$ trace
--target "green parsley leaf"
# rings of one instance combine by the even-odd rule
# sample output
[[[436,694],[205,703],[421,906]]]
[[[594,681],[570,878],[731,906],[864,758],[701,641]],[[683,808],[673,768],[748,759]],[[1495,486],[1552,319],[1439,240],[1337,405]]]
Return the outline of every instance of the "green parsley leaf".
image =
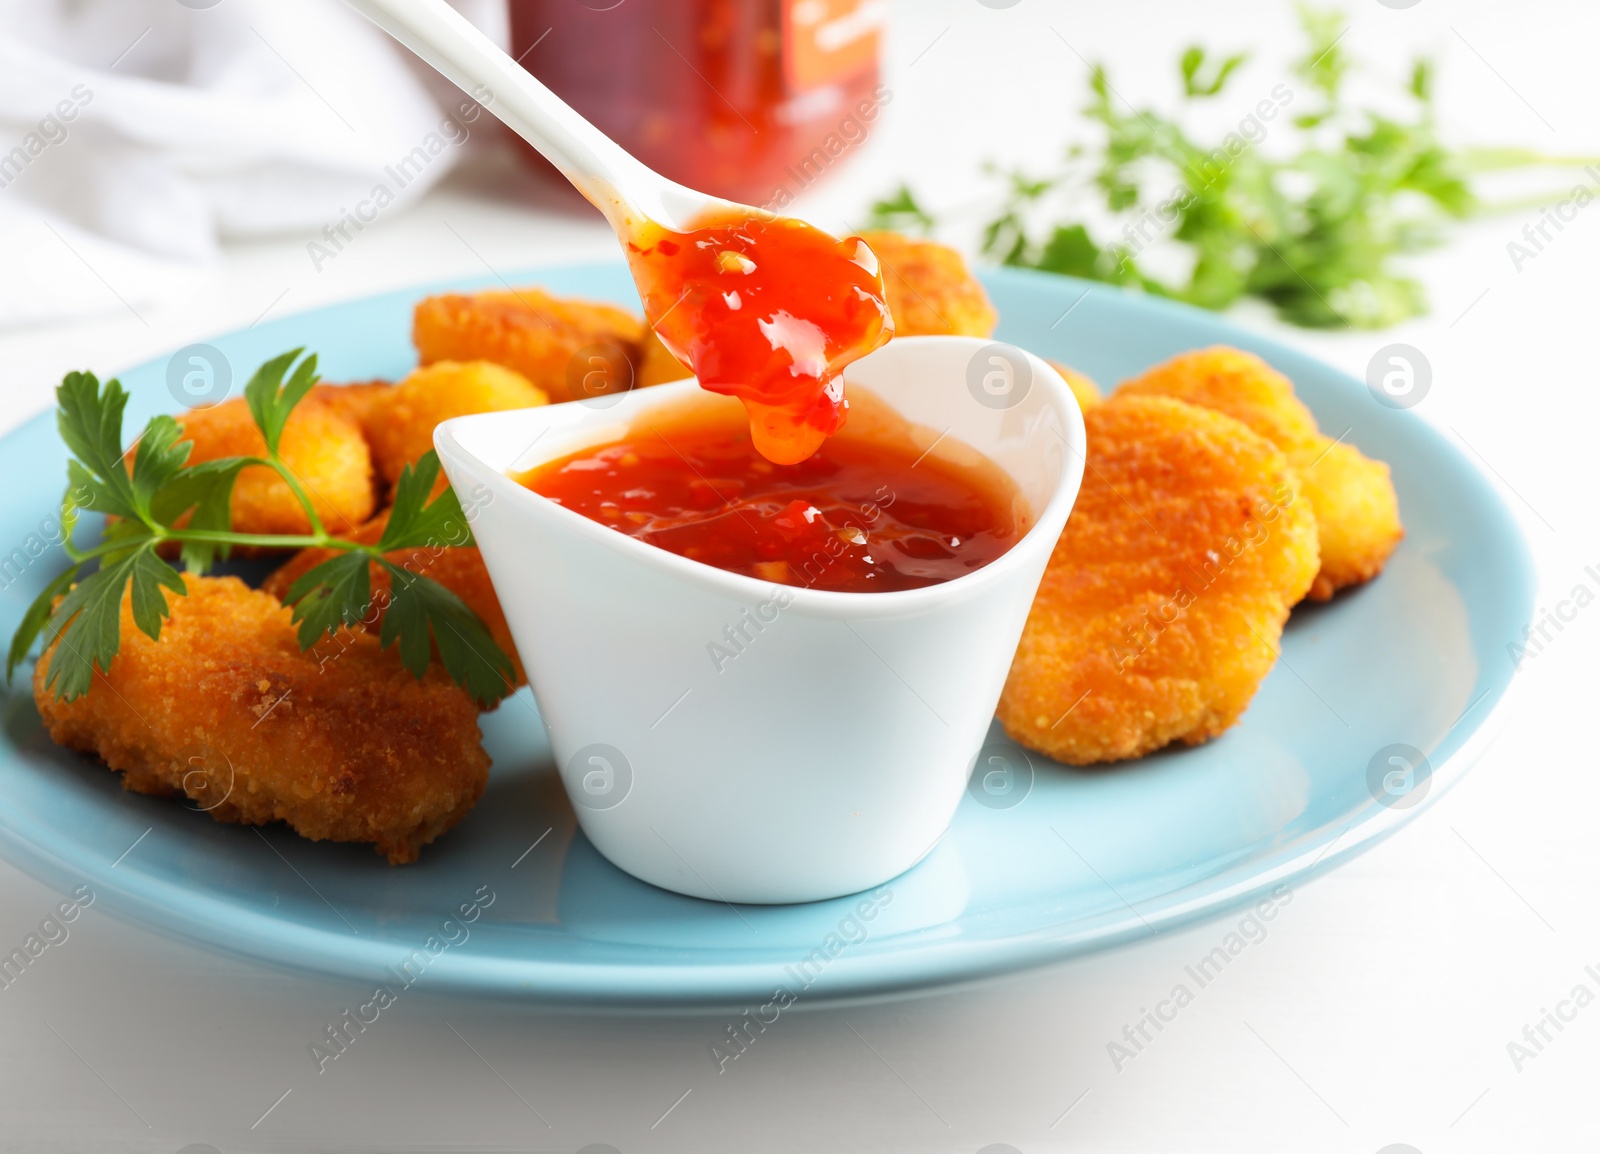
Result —
[[[1187,48],[1180,59],[1180,69],[1186,97],[1203,97],[1214,96],[1221,92],[1231,74],[1248,59],[1248,55],[1243,53],[1227,57],[1218,65],[1209,80],[1203,79],[1200,74],[1205,61],[1205,50],[1199,45]]]
[[[470,608],[447,589],[382,560],[384,550],[470,546],[474,540],[456,495],[448,488],[429,499],[441,473],[437,455],[431,451],[402,473],[383,539],[376,545],[332,537],[310,509],[309,499],[279,457],[279,443],[290,414],[316,383],[316,357],[295,349],[261,365],[245,389],[247,405],[267,446],[267,457],[230,457],[189,465],[192,448],[175,418],[160,415],[148,422],[131,451],[122,450],[122,421],[129,396],[117,380],[102,385],[91,373],[70,373],[58,389],[58,426],[69,449],[68,490],[63,499],[64,550],[75,564],[52,581],[25,612],[8,648],[7,679],[40,640],[53,650],[45,688],[68,700],[90,690],[95,670],[107,670],[120,648],[122,603],[126,597],[135,626],[157,641],[169,610],[167,592],[185,596],[188,586],[157,549],[176,543],[186,569],[202,574],[235,546],[330,548],[336,554],[295,581],[287,597],[302,650],[342,627],[372,619],[371,564],[382,564],[395,578],[396,615],[385,623],[384,646],[399,643],[402,661],[419,677],[437,650],[447,671],[481,703],[497,702],[511,687],[512,663]],[[310,534],[258,535],[232,531],[231,498],[240,472],[249,467],[272,468],[282,475],[308,510]],[[85,549],[70,540],[80,509],[109,515],[98,544]]]
[[[181,472],[193,448],[192,442],[181,440],[183,429],[172,417],[163,415],[151,419],[140,437],[135,452],[131,478],[134,501],[139,510],[146,515],[150,512],[150,503],[155,493]]]
[[[898,231],[913,234],[925,234],[932,230],[936,222],[918,201],[910,188],[903,183],[892,195],[877,201],[871,206],[867,229]]]
[[[66,375],[57,390],[57,429],[76,459],[69,462],[69,480],[74,490],[82,495],[80,507],[113,515],[138,518],[139,513],[131,479],[123,463],[124,452],[121,443],[122,421],[128,395],[118,380],[107,381],[103,389],[94,374],[74,372]]]
[[[1298,4],[1297,9],[1308,43],[1305,55],[1295,62],[1295,73],[1319,90],[1329,107],[1335,105],[1350,63],[1342,50],[1342,42],[1349,29],[1349,23],[1344,13],[1337,9],[1319,9],[1308,4]]]
[[[454,592],[436,582],[383,560],[382,565],[390,575],[392,598],[384,618],[380,638],[384,647],[397,642],[403,663],[417,677],[423,676],[434,646],[446,670],[483,708],[495,703],[508,694],[514,682],[514,668],[484,624]]]
[[[26,658],[34,643],[52,616],[57,598],[63,595],[76,579],[81,567],[74,565],[51,581],[28,607],[12,639],[7,660],[6,674],[8,682],[15,670]]]
[[[89,691],[95,669],[107,670],[120,647],[121,608],[125,590],[129,592],[134,623],[153,640],[158,640],[163,620],[170,612],[163,588],[184,596],[187,591],[180,574],[155,554],[153,544],[147,544],[115,561],[103,563],[98,570],[73,586],[62,599],[43,632],[46,647],[57,642],[46,679],[46,689],[69,701]]]
[[[338,555],[314,567],[292,583],[284,602],[293,606],[292,621],[298,625],[298,640],[302,650],[311,648],[322,636],[336,632],[342,626],[353,625],[363,620],[371,610],[371,596],[369,566],[373,558],[363,550],[352,550]]]
[[[297,348],[264,363],[251,378],[244,391],[246,402],[272,454],[277,452],[282,431],[292,411],[317,382],[316,355],[312,354],[298,365],[285,385],[283,378],[304,350]]]
[[[993,213],[981,228],[981,252],[996,261],[1128,286],[1217,310],[1250,296],[1267,302],[1289,323],[1312,327],[1388,327],[1428,309],[1421,285],[1397,269],[1398,258],[1441,244],[1447,223],[1485,211],[1469,175],[1508,168],[1595,163],[1587,158],[1548,156],[1526,149],[1449,149],[1435,134],[1433,64],[1416,60],[1403,84],[1409,117],[1352,107],[1342,96],[1352,60],[1345,52],[1349,21],[1341,11],[1300,6],[1306,48],[1293,67],[1303,86],[1274,85],[1235,128],[1213,144],[1186,131],[1179,115],[1127,106],[1100,65],[1091,66],[1084,117],[1101,131],[1097,143],[1066,148],[1062,168],[1041,174],[985,169],[1000,181]],[[1218,57],[1193,45],[1177,61],[1186,105],[1216,96],[1247,58],[1242,53]],[[938,221],[905,185],[873,206],[872,225],[930,231]],[[1108,233],[1080,218],[1085,187],[1096,191],[1113,218]],[[1154,244],[1181,251],[1182,259],[1159,262],[1180,272],[1155,274],[1143,251]]]
[[[468,546],[473,544],[473,536],[454,490],[447,486],[432,502],[427,501],[440,473],[440,463],[436,451],[430,449],[413,465],[405,465],[396,486],[394,500],[383,535],[376,548],[379,553],[418,547]]]
[[[186,514],[191,514],[185,528],[196,531],[227,531],[231,525],[231,497],[238,474],[251,463],[243,458],[225,458],[211,460],[183,470],[164,485],[154,496],[151,503],[152,516],[162,525],[173,525]],[[228,545],[190,539],[181,539],[181,554],[187,571],[203,573],[209,569],[219,556],[224,558],[231,552]]]

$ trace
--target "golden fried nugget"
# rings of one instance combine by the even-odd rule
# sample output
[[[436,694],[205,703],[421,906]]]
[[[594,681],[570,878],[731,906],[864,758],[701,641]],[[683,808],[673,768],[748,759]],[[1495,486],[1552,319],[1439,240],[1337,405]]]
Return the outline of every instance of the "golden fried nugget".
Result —
[[[369,437],[378,477],[389,487],[397,481],[404,466],[414,462],[433,447],[433,431],[438,424],[455,416],[536,407],[548,403],[548,396],[518,372],[487,361],[457,362],[441,361],[417,369],[391,389],[375,395],[371,411]]]
[[[503,612],[478,549],[474,546],[441,546],[395,551],[386,555],[389,562],[438,582],[459,596],[482,621],[512,661],[517,685],[526,684],[526,676]],[[264,580],[262,589],[281,600],[286,597],[295,580],[315,566],[335,556],[331,550],[306,549],[293,556]],[[369,568],[374,610],[366,627],[376,633],[388,606],[389,574],[375,564]],[[349,535],[349,539],[368,544],[376,543],[381,537],[389,517],[387,509]]]
[[[1072,765],[1137,757],[1177,741],[1195,745],[1220,734],[1237,721],[1273,664],[1284,621],[1318,573],[1317,529],[1314,515],[1285,456],[1268,441],[1226,415],[1166,398],[1129,396],[1108,399],[1085,414],[1089,450],[1081,492],[1048,565],[1001,698],[998,717],[1014,740]]]
[[[635,387],[644,387],[686,379],[693,375],[692,370],[684,366],[665,346],[654,332],[650,330],[645,337],[639,350],[635,374]]]
[[[308,395],[350,418],[370,441],[375,413],[384,396],[393,387],[392,382],[381,380],[344,384],[317,384]]]
[[[1169,396],[1234,416],[1286,452],[1317,442],[1321,435],[1311,411],[1294,395],[1292,383],[1258,356],[1226,345],[1185,352],[1118,386],[1117,395],[1138,394]]]
[[[1303,489],[1317,516],[1323,566],[1307,597],[1321,602],[1330,599],[1339,589],[1365,582],[1379,574],[1404,533],[1388,464],[1364,456],[1352,445],[1323,438],[1324,445],[1313,454],[1308,450],[1291,455],[1291,461],[1300,475]]]
[[[120,651],[106,674],[97,672],[90,692],[68,703],[43,689],[52,651],[40,658],[33,678],[36,704],[54,742],[99,756],[133,792],[187,797],[218,821],[257,825],[280,819],[309,839],[371,843],[395,865],[415,860],[420,848],[454,825],[470,810],[485,789],[490,759],[482,748],[477,708],[469,694],[434,667],[420,681],[405,670],[395,652],[381,650],[375,635],[353,636],[336,657],[320,659],[298,646],[288,610],[269,594],[251,590],[235,578],[187,577],[188,596],[167,594],[172,611],[157,643],[136,628],[126,599],[122,610]]]
[[[1359,451],[1322,434],[1309,410],[1294,394],[1291,381],[1255,355],[1225,346],[1187,352],[1119,386],[1117,394],[1166,395],[1220,411],[1240,420],[1281,448],[1302,477],[1304,490],[1318,518],[1322,569],[1307,596],[1314,600],[1328,600],[1338,589],[1366,581],[1379,573],[1404,533],[1388,464],[1364,457]]]
[[[957,335],[984,337],[992,336],[998,317],[981,284],[974,278],[961,254],[945,245],[888,231],[867,232],[861,236],[879,258],[896,336]]]
[[[1051,360],[1046,362],[1060,373],[1084,412],[1101,403],[1104,399],[1096,382],[1088,376],[1058,361]]]
[[[510,291],[490,291],[471,295],[449,294],[426,298],[415,307],[412,337],[423,366],[443,361],[488,361],[516,370],[556,402],[582,398],[575,390],[588,368],[575,368],[575,355],[594,346],[613,346],[627,359],[635,358],[647,330],[639,317],[614,305],[557,298],[535,287]]]
[[[294,409],[285,426],[278,446],[281,455],[300,483],[328,530],[340,533],[369,519],[375,507],[372,456],[359,426],[351,417],[318,399],[307,397]],[[244,534],[304,534],[310,531],[309,519],[287,483],[274,471],[264,466],[244,468],[235,482],[231,504],[232,529]],[[242,396],[210,408],[193,410],[176,417],[193,447],[188,464],[234,456],[266,456],[266,445]]]

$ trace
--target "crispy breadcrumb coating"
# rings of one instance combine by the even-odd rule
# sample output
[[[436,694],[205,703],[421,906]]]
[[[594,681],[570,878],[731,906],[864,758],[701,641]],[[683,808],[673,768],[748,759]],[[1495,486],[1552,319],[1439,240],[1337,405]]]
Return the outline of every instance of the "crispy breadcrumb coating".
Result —
[[[1237,721],[1272,666],[1289,608],[1306,593],[1318,569],[1316,521],[1294,472],[1279,449],[1229,416],[1166,398],[1129,396],[1111,399],[1087,412],[1088,456],[1080,495],[1049,562],[1001,698],[998,717],[1014,740],[1066,763],[1087,764],[1137,757],[1178,741],[1196,745],[1220,734]]]
[[[556,402],[582,398],[575,390],[587,369],[575,366],[575,355],[593,346],[616,346],[627,360],[636,357],[647,330],[639,317],[614,305],[555,297],[535,287],[508,291],[488,291],[470,295],[448,294],[426,298],[415,307],[412,337],[423,366],[442,361],[488,361],[516,370]]]
[[[308,396],[325,404],[348,417],[358,426],[370,442],[376,410],[389,390],[393,387],[391,382],[382,380],[341,384],[317,384]]]
[[[478,549],[474,546],[442,545],[387,553],[388,560],[406,570],[435,580],[459,596],[479,617],[514,664],[516,685],[526,684],[526,676],[501,607]],[[264,580],[262,590],[282,600],[298,577],[334,555],[330,550],[306,549],[293,556]],[[387,608],[390,578],[382,568],[374,564],[369,568],[374,610],[368,628],[377,630]],[[375,544],[381,537],[390,515],[386,510],[347,537],[365,544]]]
[[[286,423],[279,444],[280,455],[299,480],[316,511],[330,532],[341,533],[369,519],[375,507],[372,458],[359,426],[349,415],[318,399],[307,397],[296,407]],[[264,465],[245,468],[235,482],[231,505],[232,527],[236,532],[258,534],[307,534],[310,530],[310,521],[286,481]],[[177,417],[187,441],[193,442],[189,465],[229,456],[266,456],[266,445],[242,396],[205,409],[192,410]]]
[[[1404,533],[1398,510],[1398,501],[1387,463],[1365,457],[1353,445],[1324,438],[1317,451],[1303,450],[1291,455],[1291,462],[1300,474],[1303,489],[1317,514],[1323,565],[1307,597],[1312,600],[1326,601],[1342,588],[1364,583],[1379,574]]]
[[[880,260],[889,305],[897,336],[934,335],[955,335],[987,337],[993,333],[998,317],[984,290],[958,251],[941,244],[888,231],[872,231],[861,235]]]
[[[443,361],[418,368],[397,385],[375,397],[370,416],[369,439],[377,474],[386,487],[393,487],[405,465],[412,464],[433,447],[433,431],[438,424],[455,416],[536,407],[548,403],[548,396],[517,371],[487,361],[457,362]]]
[[[53,741],[100,757],[135,792],[188,798],[218,821],[255,825],[281,820],[309,839],[371,843],[395,865],[415,860],[420,848],[450,828],[470,810],[485,789],[490,759],[482,748],[475,703],[437,667],[419,681],[403,668],[395,651],[382,651],[374,633],[353,637],[331,657],[300,651],[287,608],[236,579],[187,576],[188,596],[168,596],[172,612],[157,643],[134,626],[128,601],[123,604],[120,651],[106,674],[97,672],[90,692],[68,703],[43,689],[52,650],[39,659],[34,676],[35,701]]]
[[[1352,446],[1321,434],[1309,410],[1294,394],[1291,381],[1255,355],[1225,345],[1185,353],[1118,387],[1118,394],[1165,395],[1223,412],[1240,420],[1278,446],[1298,472],[1318,520],[1322,568],[1308,595],[1312,600],[1328,600],[1339,589],[1369,580],[1379,573],[1404,534],[1388,464],[1367,458]]]

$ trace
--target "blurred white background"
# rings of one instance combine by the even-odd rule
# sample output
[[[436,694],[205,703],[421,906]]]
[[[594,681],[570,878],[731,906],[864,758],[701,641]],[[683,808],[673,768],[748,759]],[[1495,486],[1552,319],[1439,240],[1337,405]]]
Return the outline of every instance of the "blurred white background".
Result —
[[[1600,1058],[1600,1011],[1580,1015],[1539,1058],[1515,1070],[1505,1047],[1600,961],[1600,841],[1591,832],[1600,802],[1590,735],[1600,622],[1582,617],[1523,671],[1505,734],[1464,783],[1397,837],[1303,889],[1270,933],[1138,1061],[1115,1073],[1104,1046],[1218,936],[1217,924],[984,986],[801,1015],[752,1063],[695,1082],[697,1092],[652,1130],[723,1023],[702,1017],[581,1016],[415,995],[355,1062],[256,1121],[304,1059],[304,1040],[349,999],[345,985],[214,956],[89,911],[73,929],[73,945],[0,998],[0,1150],[177,1151],[192,1141],[232,1150],[574,1150],[602,1141],[622,1151],[878,1150],[975,1152],[997,1142],[1021,1150],[1314,1152],[1580,1150],[1600,1143],[1592,1096]],[[366,157],[383,157],[446,97],[332,0],[225,0],[209,10],[162,2],[44,5],[0,2],[0,152],[48,110],[29,103],[41,76],[71,90],[75,68],[102,76],[88,116],[0,198],[0,430],[45,411],[62,372],[89,367],[105,375],[214,333],[408,283],[615,255],[609,230],[562,197],[533,188],[487,123],[451,156],[455,166],[319,268],[306,252]],[[1172,60],[1187,43],[1256,50],[1238,91],[1269,89],[1300,42],[1289,3],[1130,0],[1117,4],[904,0],[894,5],[885,72],[894,100],[850,163],[794,207],[824,225],[844,228],[902,179],[957,215],[978,196],[981,161],[1044,163],[1086,130],[1078,122],[1089,60],[1105,60],[1133,103],[1163,103],[1175,89]],[[1599,212],[1582,215],[1519,272],[1505,248],[1539,212],[1477,220],[1416,264],[1434,312],[1387,333],[1306,333],[1245,307],[1237,318],[1360,375],[1379,346],[1404,340],[1432,361],[1434,388],[1420,410],[1498,476],[1539,560],[1549,601],[1565,595],[1600,558],[1592,482]],[[1592,0],[1523,3],[1349,0],[1348,52],[1372,74],[1398,76],[1418,50],[1439,56],[1442,133],[1451,141],[1600,154],[1593,72],[1600,16]],[[197,68],[195,81],[224,90],[180,114],[149,82],[192,37],[206,37],[229,69]],[[19,938],[55,899],[42,885],[0,865],[0,939]],[[508,1085],[549,1107],[546,1131],[511,1091],[451,1046],[445,1018],[474,1038]],[[104,174],[125,155],[140,179],[123,200]],[[152,161],[149,143],[166,137],[193,145],[179,160]],[[861,1048],[850,1027],[872,1038],[892,1070]],[[68,44],[54,73],[43,43]]]

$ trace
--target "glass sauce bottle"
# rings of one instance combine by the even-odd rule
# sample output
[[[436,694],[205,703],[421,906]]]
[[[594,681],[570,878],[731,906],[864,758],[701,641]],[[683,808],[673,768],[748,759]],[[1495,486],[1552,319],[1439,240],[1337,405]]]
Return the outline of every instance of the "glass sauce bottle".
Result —
[[[512,56],[572,106],[646,164],[670,178],[715,195],[779,210],[862,142],[890,95],[879,83],[879,55],[888,0],[509,0]]]

